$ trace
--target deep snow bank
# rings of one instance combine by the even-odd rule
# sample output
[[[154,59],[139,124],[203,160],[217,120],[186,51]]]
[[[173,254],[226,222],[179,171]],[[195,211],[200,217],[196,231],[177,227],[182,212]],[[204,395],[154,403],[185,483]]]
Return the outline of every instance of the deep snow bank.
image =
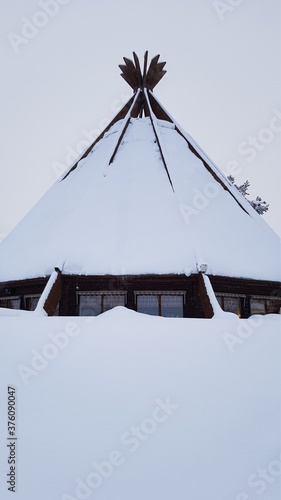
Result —
[[[15,419],[16,492],[12,497],[21,500],[78,500],[82,499],[123,500],[254,500],[259,498],[279,500],[281,467],[280,446],[280,388],[281,384],[280,355],[280,317],[272,315],[265,317],[256,316],[246,320],[238,320],[231,315],[214,320],[170,319],[146,316],[121,308],[117,308],[96,318],[39,318],[32,315],[0,319],[1,432],[0,465],[0,499],[7,500],[11,498],[7,483],[8,461],[13,440],[8,440],[8,385],[16,390]]]

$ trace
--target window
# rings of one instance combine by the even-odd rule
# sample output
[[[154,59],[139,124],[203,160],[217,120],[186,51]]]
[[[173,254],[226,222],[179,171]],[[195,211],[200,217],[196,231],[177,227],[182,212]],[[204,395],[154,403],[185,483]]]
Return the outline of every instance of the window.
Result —
[[[223,297],[221,296],[216,296],[216,298],[221,308],[223,309],[224,307],[223,301]]]
[[[219,293],[215,295],[220,306],[224,311],[236,313],[240,318],[242,313],[242,317],[245,317],[245,303],[246,301],[250,303],[250,310],[246,315],[260,314],[264,315],[265,314],[275,313],[280,314],[281,302],[281,298],[273,296],[258,296],[246,297],[246,295],[238,294],[240,295]]]
[[[280,297],[258,296],[252,296],[250,301],[251,305],[251,314],[268,314],[273,313],[280,314],[281,301]]]
[[[24,309],[29,311],[33,311],[36,309],[40,296],[39,294],[35,295],[28,295],[24,296]]]
[[[271,298],[266,300],[266,310],[268,314],[271,313],[273,313],[280,314],[281,310],[281,299],[279,298]]]
[[[102,296],[103,298],[103,312],[104,312],[118,306],[125,306],[125,295],[123,294],[114,295],[110,294],[106,294]]]
[[[8,297],[6,298],[1,298],[0,301],[0,307],[4,308],[13,309],[20,309],[21,301],[20,297]]]
[[[139,295],[137,298],[137,311],[145,314],[156,315],[160,315],[159,312],[159,297],[156,295]]]
[[[183,295],[163,295],[165,296],[161,296],[161,316],[168,317],[183,317]]]
[[[266,310],[266,307],[265,300],[261,299],[251,299],[251,315],[256,314],[260,314],[264,315]]]
[[[125,306],[125,293],[112,293],[102,292],[100,293],[82,292],[77,294],[78,300],[79,312],[79,316],[96,316],[100,314],[117,306]]]
[[[96,316],[101,313],[101,296],[85,295],[80,295],[79,300],[79,316]]]
[[[236,314],[240,317],[241,317],[241,297],[246,297],[241,295],[227,294],[218,293],[216,296],[218,302],[221,308],[226,312],[230,312]]]
[[[240,298],[238,297],[224,297],[224,311],[229,312],[231,312],[236,314],[239,316],[241,315],[240,306]]]
[[[33,311],[36,309],[38,302],[40,298],[40,294],[29,294],[31,295],[26,295],[22,297],[16,296],[18,297],[14,297],[0,298],[0,307],[20,310],[21,308],[24,310],[29,311]],[[58,305],[54,314],[55,315],[59,315],[59,305]]]
[[[167,317],[183,317],[184,292],[136,292],[137,311],[146,314]]]

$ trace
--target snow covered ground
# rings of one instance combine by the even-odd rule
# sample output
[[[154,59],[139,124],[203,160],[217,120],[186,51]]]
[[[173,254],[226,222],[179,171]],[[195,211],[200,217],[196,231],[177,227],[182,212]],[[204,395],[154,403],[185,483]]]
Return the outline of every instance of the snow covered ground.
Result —
[[[81,500],[85,499],[124,500],[279,500],[281,493],[280,417],[281,413],[280,390],[281,383],[280,316],[255,316],[243,321],[229,314],[212,320],[190,319],[172,319],[146,316],[123,308],[117,308],[95,318],[40,318],[28,313],[20,317],[2,317],[0,321],[0,420],[1,424],[0,457],[0,500]],[[15,425],[15,434],[8,442],[8,385],[10,389],[10,433]],[[15,473],[16,493],[8,492],[7,478]],[[9,473],[14,456],[16,457],[15,471]]]

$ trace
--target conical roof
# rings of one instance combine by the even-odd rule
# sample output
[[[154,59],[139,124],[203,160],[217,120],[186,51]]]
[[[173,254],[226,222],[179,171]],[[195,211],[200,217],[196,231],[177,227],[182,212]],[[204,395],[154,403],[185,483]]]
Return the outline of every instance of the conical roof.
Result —
[[[0,247],[0,282],[39,277],[50,275],[56,265],[66,274],[91,275],[112,274],[116,275],[137,274],[196,274],[201,266],[207,266],[208,274],[267,280],[280,280],[280,240],[237,190],[227,180],[190,136],[184,132],[154,96],[153,89],[164,74],[164,63],[158,63],[159,56],[153,59],[147,71],[147,53],[142,73],[136,54],[133,61],[124,58],[125,64],[121,66],[123,76],[133,89],[134,95],[95,142],[69,170],[62,178],[58,180],[2,243]]]

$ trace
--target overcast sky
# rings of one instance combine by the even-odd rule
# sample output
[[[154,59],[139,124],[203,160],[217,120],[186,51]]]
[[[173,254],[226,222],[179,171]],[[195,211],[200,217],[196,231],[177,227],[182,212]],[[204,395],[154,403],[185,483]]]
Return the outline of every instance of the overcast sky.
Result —
[[[0,237],[7,234],[54,182],[59,174],[87,144],[92,136],[105,126],[131,94],[131,89],[121,77],[119,67],[123,56],[132,57],[132,50],[136,51],[142,60],[146,49],[151,57],[159,52],[168,72],[155,90],[155,94],[170,113],[201,146],[223,172],[230,173],[230,165],[235,167],[237,184],[249,179],[251,197],[258,195],[270,203],[270,211],[263,217],[275,231],[281,234],[280,169],[281,136],[280,11],[280,0],[144,0],[137,2],[133,0],[11,0],[7,2],[1,1],[1,137],[0,193]]]

